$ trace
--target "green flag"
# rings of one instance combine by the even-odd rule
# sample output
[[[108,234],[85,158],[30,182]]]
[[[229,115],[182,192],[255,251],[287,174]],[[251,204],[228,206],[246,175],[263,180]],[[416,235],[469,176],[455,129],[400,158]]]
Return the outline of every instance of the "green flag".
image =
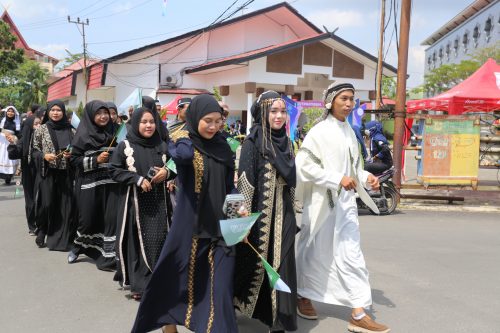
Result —
[[[280,278],[280,276],[266,260],[261,256],[260,257],[261,259],[267,274],[271,287],[277,290],[284,292],[291,293],[291,291],[287,284]]]
[[[117,144],[125,140],[127,134],[127,130],[125,122],[121,123],[115,134]]]
[[[14,195],[14,199],[21,196],[23,191],[23,189],[22,188],[16,187]]]
[[[261,213],[252,213],[251,216],[232,219],[222,220],[219,221],[222,235],[227,245],[230,246],[234,245],[242,241],[248,233],[253,225],[259,217]]]
[[[233,153],[235,153],[240,145],[240,142],[237,140],[231,137],[229,137],[228,136],[227,141]]]
[[[170,160],[166,163],[166,167],[170,170],[177,174],[176,165],[174,161],[172,160],[174,159],[168,159]]]

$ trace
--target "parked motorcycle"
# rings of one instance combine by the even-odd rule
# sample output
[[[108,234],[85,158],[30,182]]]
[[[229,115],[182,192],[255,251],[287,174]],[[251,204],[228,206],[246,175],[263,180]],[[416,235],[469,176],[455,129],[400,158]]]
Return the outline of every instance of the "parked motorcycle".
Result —
[[[381,215],[388,215],[392,214],[395,210],[397,206],[397,191],[395,186],[392,181],[392,177],[394,173],[394,166],[381,174],[377,175],[380,185],[380,191],[368,191],[368,193],[375,203],[379,209]],[[377,215],[368,206],[364,204],[362,200],[358,196],[356,200],[358,208],[368,209],[372,214]]]

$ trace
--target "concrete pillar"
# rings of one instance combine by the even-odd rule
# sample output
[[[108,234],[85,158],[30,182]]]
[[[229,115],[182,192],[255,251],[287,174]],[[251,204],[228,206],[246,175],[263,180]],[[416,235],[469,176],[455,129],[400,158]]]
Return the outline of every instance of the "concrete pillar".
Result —
[[[248,93],[255,93],[256,89],[256,82],[245,82],[245,92]]]
[[[304,92],[304,100],[313,100],[313,91],[308,90]]]
[[[228,96],[230,93],[230,87],[227,85],[223,85],[219,86],[219,92],[221,97]]]
[[[289,97],[294,94],[294,85],[285,85],[285,95],[289,96]]]
[[[253,102],[253,93],[247,93],[247,121],[246,134],[248,134],[252,125],[252,118],[251,109]]]
[[[257,98],[265,91],[263,87],[260,87],[256,89],[256,98]]]

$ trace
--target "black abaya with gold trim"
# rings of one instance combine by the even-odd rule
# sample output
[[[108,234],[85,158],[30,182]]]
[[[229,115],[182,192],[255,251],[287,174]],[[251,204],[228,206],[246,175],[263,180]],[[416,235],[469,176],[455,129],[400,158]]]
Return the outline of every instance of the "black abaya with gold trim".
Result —
[[[282,280],[293,290],[291,294],[274,290],[270,286],[268,278],[260,259],[256,255],[246,244],[237,244],[236,249],[236,259],[234,288],[235,296],[235,306],[246,316],[258,319],[273,330],[295,331],[297,327],[296,314],[296,279],[294,241],[297,229],[294,208],[293,188],[289,187],[271,163],[260,154],[254,142],[246,139],[242,147],[239,165],[238,191],[245,196],[246,206],[251,208],[251,212],[263,212],[253,227],[248,239],[280,275]]]

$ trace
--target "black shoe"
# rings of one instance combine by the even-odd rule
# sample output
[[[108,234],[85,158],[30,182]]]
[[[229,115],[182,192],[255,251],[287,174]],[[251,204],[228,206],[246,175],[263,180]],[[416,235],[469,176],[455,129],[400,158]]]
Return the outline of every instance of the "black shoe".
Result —
[[[30,236],[36,236],[36,234],[34,230],[29,230],[29,232],[28,232]]]
[[[37,236],[35,240],[36,245],[40,248],[43,248],[45,245],[45,234],[39,231]]]
[[[68,264],[72,264],[72,263],[76,262],[76,259],[77,261],[79,255],[74,253],[73,251],[69,251],[67,258]]]

